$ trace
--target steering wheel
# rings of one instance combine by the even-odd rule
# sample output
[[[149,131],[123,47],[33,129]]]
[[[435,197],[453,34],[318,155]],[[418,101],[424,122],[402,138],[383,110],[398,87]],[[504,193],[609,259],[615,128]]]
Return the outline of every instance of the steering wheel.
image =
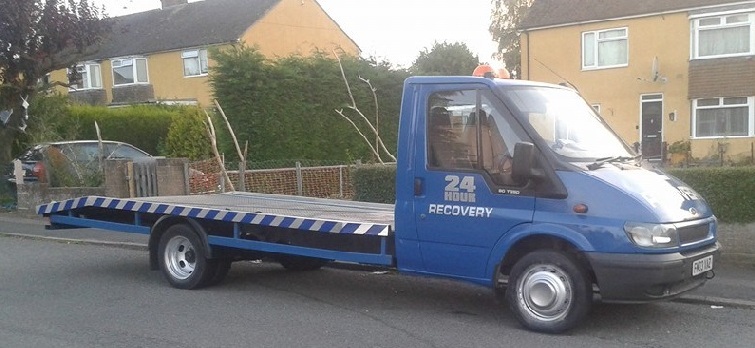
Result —
[[[498,171],[504,175],[510,176],[512,172],[513,162],[513,158],[508,154],[501,154],[496,156],[495,167]]]

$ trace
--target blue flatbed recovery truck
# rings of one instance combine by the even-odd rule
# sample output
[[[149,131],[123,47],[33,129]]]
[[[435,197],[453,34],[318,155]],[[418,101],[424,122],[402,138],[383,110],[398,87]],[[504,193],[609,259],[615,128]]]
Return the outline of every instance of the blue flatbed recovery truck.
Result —
[[[90,227],[149,235],[149,256],[152,269],[161,271],[173,287],[191,289],[217,284],[225,276],[233,261],[248,259],[273,259],[289,270],[315,270],[330,262],[346,262],[396,268],[400,273],[456,279],[484,286],[505,297],[518,321],[529,330],[555,333],[570,329],[583,320],[594,301],[636,303],[667,299],[700,286],[714,276],[713,270],[719,256],[715,217],[704,199],[680,181],[642,161],[572,88],[534,82],[477,77],[411,77],[405,81],[400,118],[396,182],[396,202],[392,205],[250,193],[136,198],[82,197],[38,206],[38,213],[49,218],[51,228]]]

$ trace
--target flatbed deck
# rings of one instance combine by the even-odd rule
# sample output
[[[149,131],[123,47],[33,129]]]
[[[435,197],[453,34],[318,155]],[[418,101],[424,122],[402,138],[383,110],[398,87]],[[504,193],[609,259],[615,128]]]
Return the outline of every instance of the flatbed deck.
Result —
[[[88,196],[40,205],[37,209],[38,213],[46,216],[57,215],[69,215],[77,210],[90,207],[102,208],[140,213],[174,215],[222,221],[245,223],[267,226],[283,227],[322,232],[361,234],[387,236],[392,232],[394,220],[393,205],[318,198],[252,193],[233,192],[217,194],[178,196],[165,196],[134,198],[114,198],[95,196]]]

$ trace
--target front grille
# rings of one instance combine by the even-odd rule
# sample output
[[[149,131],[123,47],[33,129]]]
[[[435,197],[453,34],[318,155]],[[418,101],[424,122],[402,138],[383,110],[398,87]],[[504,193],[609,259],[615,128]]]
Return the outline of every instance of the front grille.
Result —
[[[707,238],[710,232],[710,223],[706,222],[707,223],[680,227],[678,228],[678,232],[681,244],[688,244],[703,240]]]

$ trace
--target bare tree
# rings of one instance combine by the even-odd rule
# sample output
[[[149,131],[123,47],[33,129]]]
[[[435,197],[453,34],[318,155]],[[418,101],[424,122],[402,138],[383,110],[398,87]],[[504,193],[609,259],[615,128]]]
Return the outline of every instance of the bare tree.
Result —
[[[248,141],[246,142],[245,147],[243,153],[241,149],[235,133],[226,115],[218,101],[215,98],[214,103],[225,122],[233,141],[239,157],[239,189],[242,191],[246,191],[245,173],[246,169],[246,161],[248,145]],[[212,145],[216,148],[216,144]]]
[[[221,174],[226,185],[230,186],[231,191],[236,191],[225,167],[225,163],[217,148],[217,137],[214,126],[212,122],[211,117],[205,111],[207,118],[204,123],[209,137],[211,142],[213,152],[220,167]]]
[[[362,111],[358,108],[349,83],[343,68],[341,60],[337,53],[334,51],[333,53],[338,62],[341,74],[345,84],[350,98],[351,103],[345,107],[356,112],[358,116],[364,120],[376,138],[376,143],[374,146],[371,142],[354,121],[344,113],[344,109],[336,109],[335,112],[348,121],[365,141],[380,164],[385,164],[380,155],[381,151],[391,158],[392,161],[396,162],[396,157],[388,151],[379,134],[379,132],[375,125],[366,117]],[[379,121],[379,109],[376,91],[368,79],[359,77],[360,81],[364,82],[369,87],[374,99],[375,105],[375,113],[376,125]]]

